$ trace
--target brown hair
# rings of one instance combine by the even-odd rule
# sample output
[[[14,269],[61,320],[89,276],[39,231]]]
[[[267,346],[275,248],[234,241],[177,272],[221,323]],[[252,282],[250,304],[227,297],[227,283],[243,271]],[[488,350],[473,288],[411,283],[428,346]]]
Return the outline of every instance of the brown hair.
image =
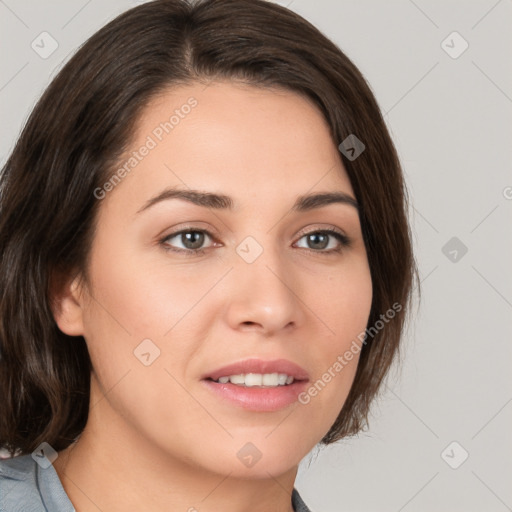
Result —
[[[356,160],[341,156],[357,199],[373,285],[373,298],[368,326],[373,326],[385,311],[401,306],[392,320],[365,341],[351,390],[338,418],[321,442],[327,444],[356,433],[367,424],[370,404],[377,394],[398,351],[415,273],[407,215],[407,198],[398,156],[374,97],[362,74],[340,49],[307,21],[290,10],[263,0],[156,0],[126,11],[93,35],[59,72],[37,103],[0,175],[0,391],[2,411],[0,418],[0,448],[23,454],[31,452],[44,440],[58,451],[68,446],[84,429],[88,414],[91,364],[84,338],[67,336],[56,326],[51,307],[51,285],[54,274],[87,276],[87,264],[100,202],[92,192],[108,179],[117,162],[130,143],[137,122],[149,100],[170,87],[218,79],[238,80],[261,87],[281,87],[309,96],[327,120],[336,146],[353,133],[367,146]]]

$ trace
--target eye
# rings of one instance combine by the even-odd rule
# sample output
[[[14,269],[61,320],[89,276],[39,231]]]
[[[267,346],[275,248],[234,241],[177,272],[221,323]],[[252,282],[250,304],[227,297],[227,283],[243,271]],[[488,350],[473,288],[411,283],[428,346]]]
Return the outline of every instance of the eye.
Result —
[[[205,253],[205,251],[213,246],[203,247],[207,238],[213,240],[213,236],[208,230],[186,228],[168,235],[159,241],[166,251],[171,251],[191,256]],[[306,247],[301,247],[311,252],[328,254],[341,252],[343,248],[350,246],[350,239],[342,233],[332,229],[324,229],[310,232],[302,235],[299,240],[306,239]]]
[[[205,230],[193,229],[184,229],[168,235],[159,242],[163,245],[165,250],[186,253],[191,255],[198,254],[203,254],[206,249],[202,247],[206,238],[214,239],[211,233]],[[175,243],[182,244],[182,247],[176,247],[170,242],[174,239],[176,239]]]
[[[326,229],[322,230],[312,231],[303,235],[298,241],[305,239],[307,246],[302,248],[315,252],[326,253],[340,252],[344,248],[350,246],[350,239],[342,233],[331,229]]]

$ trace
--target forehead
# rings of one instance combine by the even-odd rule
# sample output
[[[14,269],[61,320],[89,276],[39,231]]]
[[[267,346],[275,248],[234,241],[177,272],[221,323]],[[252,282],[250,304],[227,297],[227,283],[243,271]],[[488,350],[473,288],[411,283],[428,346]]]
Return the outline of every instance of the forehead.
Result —
[[[223,192],[242,202],[264,195],[267,201],[282,201],[285,196],[292,198],[315,189],[324,190],[334,189],[352,193],[352,188],[326,121],[312,101],[297,93],[282,89],[271,89],[230,82],[214,82],[208,85],[196,84],[171,88],[155,97],[144,109],[137,123],[134,139],[119,165],[126,163],[132,154],[145,146],[149,148],[142,158],[138,154],[136,163],[118,188],[116,195],[122,187],[135,201],[152,195],[160,189],[173,186]]]

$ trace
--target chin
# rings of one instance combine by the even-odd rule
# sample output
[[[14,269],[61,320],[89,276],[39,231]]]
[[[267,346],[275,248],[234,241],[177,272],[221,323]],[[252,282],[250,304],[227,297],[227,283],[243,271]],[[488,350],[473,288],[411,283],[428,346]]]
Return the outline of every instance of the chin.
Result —
[[[232,477],[246,479],[267,479],[271,476],[275,477],[295,469],[303,458],[314,446],[314,441],[306,445],[304,438],[299,440],[292,437],[279,436],[276,432],[269,434],[269,429],[264,432],[259,432],[252,435],[237,435],[220,450],[212,447],[210,460],[214,462],[214,470],[218,472],[221,466],[223,474],[228,474]]]

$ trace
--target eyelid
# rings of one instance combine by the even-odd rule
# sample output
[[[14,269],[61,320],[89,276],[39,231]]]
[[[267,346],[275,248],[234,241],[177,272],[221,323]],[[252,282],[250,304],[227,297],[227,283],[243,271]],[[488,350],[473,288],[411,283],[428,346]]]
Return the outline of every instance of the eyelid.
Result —
[[[216,230],[209,227],[203,227],[200,225],[184,224],[173,228],[170,232],[167,232],[170,230],[166,230],[162,233],[168,233],[167,235],[158,235],[157,238],[160,239],[167,239],[186,232],[199,232],[206,233],[210,238],[215,239],[218,237]]]
[[[298,237],[299,239],[306,235],[311,234],[309,233],[326,232],[334,232],[342,236],[348,240],[350,238],[343,231],[336,227],[332,225],[327,225],[327,227],[314,227],[310,229],[306,228],[303,228],[299,233]]]
[[[298,239],[308,234],[323,231],[333,231],[339,234],[348,239],[349,239],[348,235],[342,230],[332,225],[327,225],[327,227],[314,227],[310,229],[306,227],[299,231]],[[178,231],[174,231],[170,233],[166,236],[164,238],[175,236],[184,232],[193,231],[206,232],[211,238],[215,238],[218,235],[208,228],[204,228],[199,226],[189,225],[185,225],[178,228],[177,227]]]

